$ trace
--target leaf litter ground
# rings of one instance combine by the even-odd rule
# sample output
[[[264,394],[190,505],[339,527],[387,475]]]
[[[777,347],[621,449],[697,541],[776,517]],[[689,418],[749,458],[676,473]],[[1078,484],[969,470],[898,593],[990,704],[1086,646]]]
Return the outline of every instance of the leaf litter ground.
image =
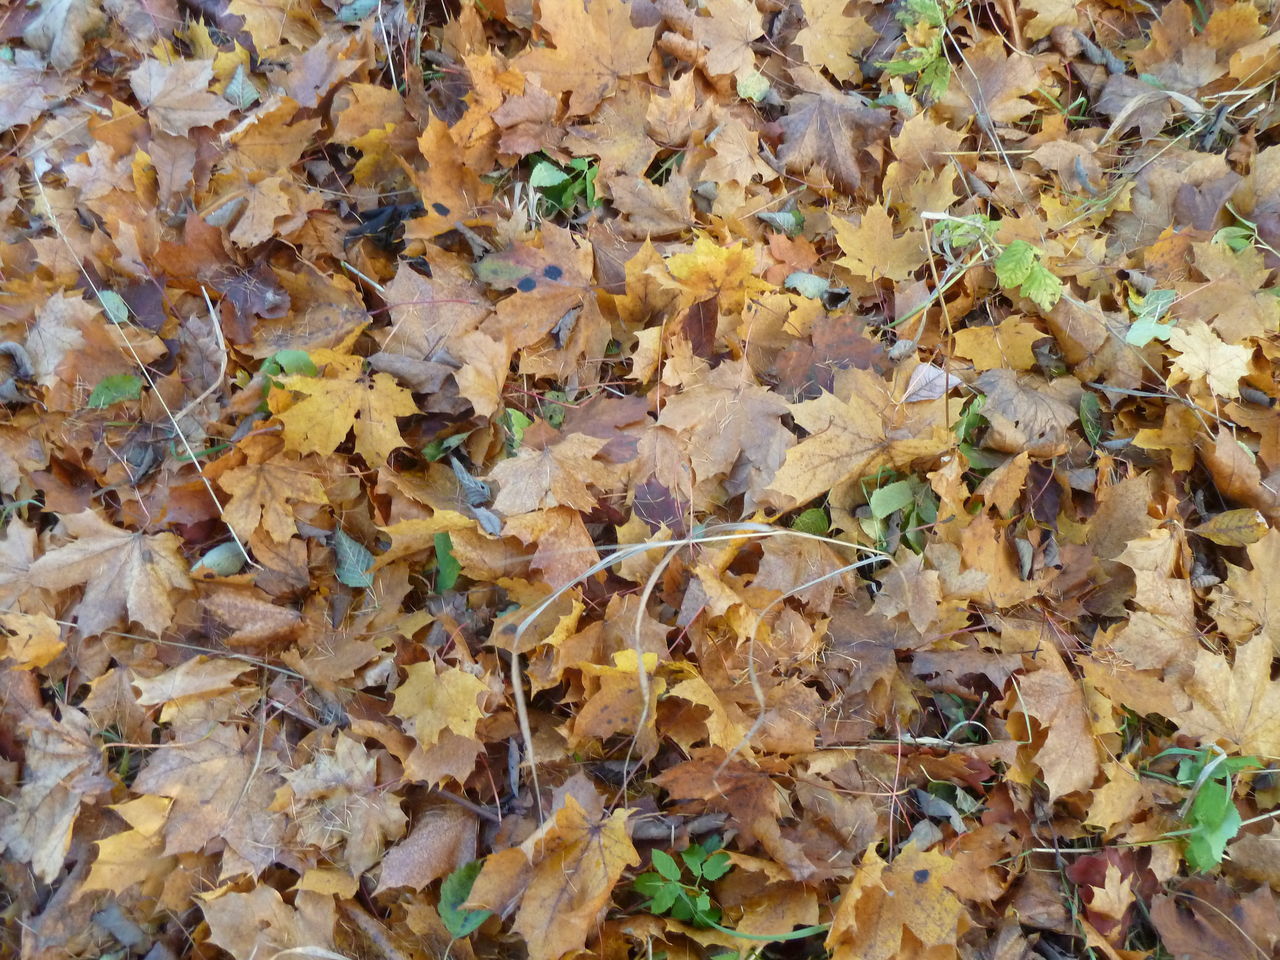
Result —
[[[532,957],[1136,958],[1271,957],[1278,947],[1280,694],[1273,578],[1280,561],[1280,430],[1276,378],[1280,251],[1280,34],[1267,4],[813,0],[510,0],[462,5],[359,0],[42,0],[1,12],[0,369],[0,627],[0,865],[4,950],[25,958]]]

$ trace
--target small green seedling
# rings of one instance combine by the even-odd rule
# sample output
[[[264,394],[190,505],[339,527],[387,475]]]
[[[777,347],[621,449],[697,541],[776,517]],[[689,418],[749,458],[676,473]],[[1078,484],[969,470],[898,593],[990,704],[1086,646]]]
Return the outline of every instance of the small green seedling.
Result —
[[[594,186],[600,169],[588,159],[580,157],[572,159],[567,167],[562,167],[547,159],[539,159],[533,166],[527,183],[555,213],[566,212],[572,209],[580,198],[590,210],[602,204]]]
[[[879,63],[880,67],[893,76],[916,75],[916,92],[925,102],[933,103],[946,92],[951,76],[951,68],[942,48],[944,27],[954,10],[953,5],[940,3],[936,0],[905,0],[896,17],[905,28],[909,46],[903,53],[891,61]]]
[[[720,909],[713,902],[705,885],[723,877],[732,867],[727,853],[719,849],[720,839],[713,836],[702,844],[694,844],[680,854],[683,866],[663,850],[653,850],[652,861],[655,870],[636,877],[633,885],[637,892],[650,899],[644,907],[655,915],[668,914],[675,919],[702,928],[717,927],[722,916]],[[685,881],[686,871],[690,880]]]
[[[1023,240],[1016,240],[1006,246],[993,263],[997,280],[1007,292],[1017,288],[1020,295],[1030,300],[1046,312],[1052,309],[1063,296],[1063,283],[1042,262],[1042,251]]]
[[[1186,860],[1195,871],[1205,872],[1220,865],[1227,846],[1236,836],[1243,822],[1233,800],[1234,786],[1233,776],[1245,770],[1264,766],[1257,756],[1229,757],[1219,749],[1202,748],[1195,750],[1184,748],[1170,748],[1153,757],[1153,762],[1165,757],[1180,757],[1175,777],[1170,778],[1155,774],[1189,789],[1189,794],[1179,814],[1189,827],[1175,834],[1186,838]]]

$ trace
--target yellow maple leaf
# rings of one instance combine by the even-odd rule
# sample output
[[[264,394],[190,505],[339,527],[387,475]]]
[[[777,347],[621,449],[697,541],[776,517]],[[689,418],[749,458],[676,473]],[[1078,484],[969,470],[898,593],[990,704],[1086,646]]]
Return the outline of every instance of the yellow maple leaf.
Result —
[[[123,818],[132,828],[95,841],[98,851],[87,878],[76,894],[76,898],[93,891],[103,890],[121,893],[134,884],[161,879],[170,875],[177,858],[163,856],[163,832],[172,802],[169,798],[155,795],[145,795],[123,803],[110,805],[111,809]]]
[[[1203,379],[1211,391],[1222,397],[1239,397],[1239,379],[1248,375],[1252,350],[1243,346],[1226,344],[1204,321],[1194,320],[1182,323],[1170,331],[1167,343],[1181,354],[1173,362],[1174,374],[1169,381],[1170,387],[1185,380]]]
[[[771,289],[768,284],[753,275],[756,265],[756,253],[740,242],[729,246],[722,245],[706,235],[699,235],[689,251],[671,256],[665,262],[666,268],[689,304],[719,297],[719,307],[726,312],[742,311],[747,297]]]
[[[45,613],[0,612],[0,625],[12,632],[12,636],[0,639],[0,649],[5,657],[17,662],[11,665],[11,669],[26,670],[48,666],[65,647],[59,624]]]
[[[410,391],[400,386],[388,373],[378,373],[366,379],[359,376],[360,358],[346,357],[327,366],[337,376],[321,378],[295,374],[280,379],[282,389],[273,389],[268,398],[269,407],[284,426],[283,436],[287,449],[302,453],[332,454],[352,429],[355,434],[355,450],[371,466],[383,466],[393,450],[405,444],[396,424],[396,417],[418,413]],[[315,351],[313,357],[319,366],[332,351]],[[303,394],[303,399],[293,398],[292,393]]]
[[[583,947],[625,868],[641,862],[628,834],[626,823],[633,811],[621,808],[600,819],[590,817],[575,797],[570,794],[555,819],[521,846],[530,861],[536,861],[512,928],[525,939],[530,960],[555,960]]]
[[[263,463],[249,464],[229,470],[219,478],[219,485],[233,496],[224,506],[223,519],[243,540],[248,540],[260,526],[277,543],[284,543],[298,532],[290,501],[304,502],[322,505],[329,502],[318,478],[305,472],[295,460],[275,459]]]
[[[954,353],[973,361],[978,372],[1004,367],[1020,371],[1030,370],[1036,364],[1032,344],[1046,336],[1032,324],[1017,316],[1010,316],[997,326],[970,327],[957,331],[954,335]]]
[[[1280,754],[1280,683],[1271,680],[1272,640],[1263,634],[1236,648],[1233,664],[1227,658],[1205,650],[1198,651],[1193,675],[1186,681],[1186,689],[1193,702],[1191,709],[1175,717],[1183,733],[1210,742],[1217,742],[1242,753],[1272,756]]]
[[[848,81],[859,72],[857,54],[879,38],[879,33],[858,13],[845,14],[848,0],[804,0],[803,6],[807,25],[799,31],[795,40],[803,48],[807,63],[825,68],[840,81]]]
[[[414,737],[425,748],[435,744],[443,731],[448,730],[464,738],[474,738],[477,723],[486,716],[477,699],[488,693],[488,687],[481,679],[460,668],[448,668],[438,673],[434,662],[427,661],[406,667],[406,680],[396,691],[392,713],[410,722]]]
[[[910,954],[940,958],[956,956],[956,940],[970,925],[964,906],[943,884],[957,864],[938,852],[925,852],[912,842],[888,865],[872,849],[868,850],[854,880],[844,892],[825,944],[834,960],[889,960],[905,955],[904,933],[909,931],[926,951]]]
[[[845,255],[836,262],[856,276],[871,280],[883,278],[898,282],[907,280],[925,262],[927,251],[923,232],[917,229],[909,229],[900,237],[896,237],[892,219],[884,206],[878,203],[868,206],[857,226],[834,216],[831,221],[839,244]]]
[[[537,76],[544,91],[555,94],[572,90],[568,112],[572,117],[590,114],[602,100],[616,89],[619,78],[645,72],[653,42],[653,28],[632,27],[629,5],[618,0],[544,0],[539,7],[538,26],[549,34],[556,46],[529,48],[516,58],[513,65],[526,75]]]

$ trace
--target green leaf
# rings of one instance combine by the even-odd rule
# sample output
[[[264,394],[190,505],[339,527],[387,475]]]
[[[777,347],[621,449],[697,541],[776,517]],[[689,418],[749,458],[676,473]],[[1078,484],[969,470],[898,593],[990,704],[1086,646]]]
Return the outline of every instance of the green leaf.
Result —
[[[337,15],[339,21],[345,23],[355,23],[368,17],[379,7],[379,0],[354,0],[340,8]]]
[[[342,529],[337,528],[334,535],[334,544],[336,559],[336,576],[341,583],[352,588],[370,588],[374,581],[372,570],[374,558],[371,552],[361,544],[346,534]]]
[[[691,922],[694,918],[694,910],[691,902],[681,889],[671,888],[675,891],[674,901],[669,908],[672,917],[682,922]]]
[[[1169,289],[1154,289],[1141,298],[1129,297],[1128,304],[1135,317],[1125,337],[1125,342],[1135,346],[1145,346],[1155,339],[1168,340],[1175,322],[1163,323],[1162,319],[1176,300],[1176,291]]]
[[[1036,249],[1023,240],[1015,240],[1004,249],[994,263],[996,278],[1003,288],[1009,289],[1020,286],[1028,277],[1036,261]]]
[[[643,896],[652,897],[656,895],[658,891],[668,886],[668,882],[656,872],[647,872],[636,877],[633,883],[633,888]]]
[[[959,441],[963,443],[971,443],[977,430],[981,425],[984,419],[981,413],[986,401],[985,395],[979,394],[971,399],[963,409],[953,428]]]
[[[1255,232],[1248,228],[1236,226],[1228,226],[1217,231],[1212,238],[1214,243],[1225,243],[1233,252],[1238,253],[1250,246],[1255,238]]]
[[[259,100],[262,95],[250,79],[243,63],[236,67],[236,70],[223,93],[225,99],[239,109],[246,110]]]
[[[868,500],[872,516],[878,520],[884,519],[913,503],[915,499],[915,491],[913,486],[908,480],[901,480],[881,487],[871,493]]]
[[[105,377],[94,389],[88,399],[88,407],[92,409],[101,409],[122,401],[138,399],[140,397],[142,382],[139,378],[130,374],[118,374]]]
[[[697,877],[701,877],[703,866],[707,858],[707,852],[698,844],[693,844],[689,848],[682,852],[681,856],[689,870]]]
[[[1159,320],[1167,313],[1177,299],[1177,291],[1170,289],[1158,289],[1152,290],[1144,296],[1138,297],[1130,296],[1127,303],[1137,319]]]
[[[286,375],[318,376],[318,371],[314,363],[306,351],[291,349],[279,350],[271,357]]]
[[[540,161],[533,167],[528,182],[531,189],[542,190],[564,184],[570,179],[569,175],[548,161]]]
[[[980,214],[973,214],[962,217],[938,222],[934,232],[939,240],[950,244],[953,249],[962,249],[987,236],[993,225],[990,219]]]
[[[671,881],[679,882],[681,876],[681,868],[669,854],[662,850],[653,850],[652,855],[653,865],[660,875]]]
[[[121,296],[114,291],[105,289],[98,292],[98,298],[109,319],[116,324],[125,323],[129,317],[129,308]]]
[[[205,552],[192,568],[192,574],[198,576],[204,573],[210,573],[217,576],[231,576],[237,573],[243,568],[245,561],[244,553],[240,545],[233,541],[216,546]]]
[[[830,526],[829,519],[824,509],[820,508],[809,508],[793,519],[791,525],[794,530],[805,533],[816,535],[824,535],[829,532]]]
[[[652,898],[649,907],[650,911],[656,914],[662,914],[671,909],[682,892],[679,886],[668,883],[664,883],[655,893]]]
[[[1221,863],[1227,845],[1236,835],[1242,824],[1242,820],[1232,798],[1228,783],[1221,779],[1213,778],[1201,784],[1188,814],[1188,819],[1192,827],[1187,850],[1187,862],[1196,870],[1202,872],[1212,869]]]
[[[710,857],[703,866],[702,874],[705,879],[712,881],[720,879],[731,869],[732,863],[728,854],[722,851]]]
[[[457,581],[461,569],[460,564],[452,552],[452,542],[449,532],[435,532],[433,539],[437,573],[435,586],[437,593],[442,593],[453,588]]]
[[[1021,295],[1031,300],[1045,312],[1050,311],[1061,299],[1063,291],[1063,282],[1043,264],[1037,261],[1032,266],[1020,289]]]
[[[544,401],[541,405],[541,414],[550,426],[558,430],[563,423],[567,412],[565,404],[568,399],[567,395],[564,391],[556,390],[549,390],[544,393],[543,397]]]
[[[766,97],[770,89],[770,84],[767,78],[758,70],[749,75],[738,79],[736,85],[737,94],[740,98],[759,103]]]
[[[787,211],[762,211],[755,213],[756,217],[775,229],[780,231],[789,236],[793,236],[803,230],[805,221],[804,215],[798,210],[791,210]]]
[[[923,88],[921,92],[928,101],[935,102],[943,97],[949,85],[951,74],[950,64],[944,57],[936,57],[923,67],[919,72],[918,85]]]
[[[941,5],[935,0],[906,0],[902,9],[897,16],[903,24],[925,23],[937,27],[941,27],[945,20],[945,14]]]
[[[431,462],[439,461],[452,450],[461,445],[469,434],[463,433],[452,435],[441,440],[432,440],[423,447],[423,455]]]
[[[509,452],[513,453],[522,443],[525,430],[532,425],[533,420],[521,411],[513,408],[506,408],[503,413],[502,422],[510,434]]]
[[[1155,339],[1167,341],[1175,327],[1174,323],[1165,323],[1149,318],[1139,318],[1132,323],[1125,335],[1125,342],[1131,345],[1140,347],[1145,346]]]
[[[1096,394],[1087,391],[1082,394],[1079,405],[1080,420],[1085,436],[1091,447],[1096,447],[1101,437],[1102,430],[1100,402]]]
[[[483,861],[477,860],[460,867],[442,882],[438,912],[450,936],[456,939],[465,938],[481,926],[493,913],[487,910],[464,910],[460,907],[466,901],[483,866]]]

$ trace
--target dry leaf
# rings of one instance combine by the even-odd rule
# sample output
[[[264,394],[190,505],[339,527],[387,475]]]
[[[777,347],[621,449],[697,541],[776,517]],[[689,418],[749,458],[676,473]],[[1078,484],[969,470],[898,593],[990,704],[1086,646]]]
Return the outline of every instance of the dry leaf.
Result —
[[[77,626],[84,635],[95,635],[131,619],[158,636],[170,626],[175,608],[174,592],[191,589],[187,564],[179,550],[179,541],[172,533],[149,535],[124,531],[104,521],[98,514],[88,510],[64,518],[64,530],[74,540],[45,554],[30,565],[29,572],[33,585],[56,591],[83,585],[85,591],[74,609]]]

